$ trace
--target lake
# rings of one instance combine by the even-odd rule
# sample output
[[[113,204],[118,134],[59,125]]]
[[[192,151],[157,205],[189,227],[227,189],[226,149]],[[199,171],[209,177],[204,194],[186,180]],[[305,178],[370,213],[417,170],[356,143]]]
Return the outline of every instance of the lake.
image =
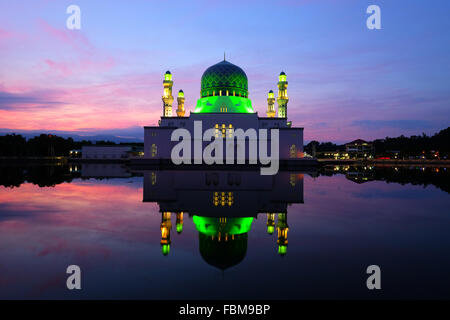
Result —
[[[331,166],[306,172],[281,172],[275,176],[260,176],[259,171],[135,170],[119,164],[73,164],[57,166],[0,166],[0,298],[7,299],[322,299],[450,298],[450,167],[367,167]],[[366,268],[371,265],[379,265],[381,272],[381,290],[368,290]],[[81,290],[68,290],[66,269],[71,264],[81,268]]]

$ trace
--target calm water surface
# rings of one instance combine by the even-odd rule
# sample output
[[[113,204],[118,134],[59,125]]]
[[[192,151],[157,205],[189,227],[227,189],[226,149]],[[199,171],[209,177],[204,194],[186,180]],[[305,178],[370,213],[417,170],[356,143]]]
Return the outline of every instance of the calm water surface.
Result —
[[[222,299],[391,298],[450,298],[450,168],[367,168],[331,167],[319,172],[282,172],[276,177],[262,178],[257,172],[147,171],[134,172],[119,165],[64,166],[60,167],[0,167],[0,298],[69,298]],[[82,272],[82,291],[68,291],[65,286],[67,265],[80,265]],[[374,292],[366,289],[366,267],[372,264],[380,265],[382,273],[382,290]]]

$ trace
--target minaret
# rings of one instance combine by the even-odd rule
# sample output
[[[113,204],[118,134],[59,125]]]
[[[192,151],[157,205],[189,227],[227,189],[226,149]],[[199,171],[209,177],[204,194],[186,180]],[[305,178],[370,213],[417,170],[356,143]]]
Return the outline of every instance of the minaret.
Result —
[[[277,242],[278,246],[278,253],[282,256],[286,255],[288,242],[287,235],[288,230],[289,230],[287,222],[287,213],[279,213],[278,216],[277,230],[278,232],[278,238]]]
[[[178,234],[180,234],[182,232],[183,228],[183,212],[180,212],[176,214],[176,229]]]
[[[184,117],[185,115],[185,110],[184,105],[185,99],[183,90],[179,90],[177,100],[178,103],[177,114],[178,117]]]
[[[172,115],[172,106],[174,98],[173,99],[172,92],[172,85],[173,87],[172,75],[169,70],[165,72],[163,84],[164,88],[164,93],[162,97],[163,105],[163,116],[167,117],[171,117]]]
[[[278,96],[277,100],[278,104],[278,117],[281,118],[287,118],[287,106],[289,99],[287,93],[288,82],[287,81],[286,74],[282,71],[279,76],[278,89]]]
[[[163,255],[167,255],[170,251],[170,246],[171,242],[170,237],[170,232],[172,227],[171,220],[171,212],[163,212],[162,215],[162,220],[160,228],[161,230],[161,241],[162,251]]]
[[[274,106],[275,102],[274,93],[271,89],[268,94],[267,103],[268,101],[267,117],[269,117],[271,118],[276,116],[276,112]]]
[[[267,213],[267,233],[270,235],[272,235],[274,231],[275,221],[275,214],[273,213]]]

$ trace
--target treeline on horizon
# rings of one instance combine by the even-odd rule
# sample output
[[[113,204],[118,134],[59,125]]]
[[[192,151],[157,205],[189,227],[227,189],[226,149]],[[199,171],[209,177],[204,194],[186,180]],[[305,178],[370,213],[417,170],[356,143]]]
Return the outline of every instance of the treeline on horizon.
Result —
[[[387,137],[384,139],[379,139],[372,141],[376,155],[383,155],[390,151],[399,151],[406,156],[413,156],[421,154],[424,152],[439,151],[441,156],[448,155],[450,154],[450,127],[447,128],[431,136],[427,136],[424,132],[421,136],[414,136],[407,137],[403,135],[395,138]],[[310,142],[304,147],[304,151],[310,154],[312,153],[314,144],[316,152],[345,151],[345,144],[340,145],[329,142],[319,142],[314,140]]]
[[[94,142],[86,140],[80,141],[75,141],[71,138],[64,138],[49,134],[42,134],[33,138],[27,139],[21,135],[9,134],[4,136],[0,136],[0,157],[48,157],[69,156],[70,151],[80,149],[84,146],[97,145],[122,145],[143,146],[143,143],[117,143],[110,141],[98,141]],[[432,136],[425,135],[406,137],[402,135],[395,138],[386,137],[385,139],[379,139],[372,141],[377,155],[385,154],[388,151],[399,151],[405,155],[416,155],[433,150],[438,151],[442,156],[450,154],[450,127],[449,127]],[[314,140],[310,142],[305,146],[304,151],[311,154],[315,145],[316,152],[339,151],[345,151],[345,145],[338,145],[331,142],[319,142]]]
[[[73,138],[63,138],[55,135],[47,134],[42,134],[33,138],[27,139],[21,135],[9,134],[4,136],[0,136],[0,157],[50,157],[69,156],[70,150],[77,150],[82,148],[82,146],[101,145],[120,145],[143,146],[143,143],[117,143],[110,141],[98,141],[94,142],[86,140],[78,141],[74,141]]]

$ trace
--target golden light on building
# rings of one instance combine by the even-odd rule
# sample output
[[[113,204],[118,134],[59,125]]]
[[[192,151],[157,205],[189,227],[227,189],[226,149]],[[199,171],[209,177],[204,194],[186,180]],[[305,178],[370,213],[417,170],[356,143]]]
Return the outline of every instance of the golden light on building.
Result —
[[[273,213],[268,213],[267,216],[267,233],[271,235],[273,234],[275,226],[275,214]]]
[[[172,92],[173,83],[172,79],[172,75],[169,70],[164,74],[163,88],[164,86],[162,99],[163,103],[163,116],[167,117],[171,117],[172,115],[172,106],[174,98],[173,99]]]
[[[160,243],[162,247],[162,251],[163,255],[167,255],[170,251],[170,246],[171,242],[170,238],[170,234],[172,226],[171,221],[171,213],[169,212],[163,212],[162,215],[162,221],[160,226],[161,232],[161,239]]]
[[[274,93],[271,89],[268,94],[267,102],[268,104],[267,113],[267,117],[268,117],[272,118],[276,116],[276,113],[274,105],[275,105],[275,100]]]
[[[180,117],[184,117],[185,115],[185,106],[184,108],[185,99],[183,90],[180,90],[178,94],[177,101],[178,105],[177,112],[177,116]]]
[[[180,234],[182,232],[183,228],[183,217],[184,213],[182,212],[180,212],[176,214],[176,229],[178,234]]]
[[[287,118],[287,105],[289,101],[289,98],[287,94],[287,90],[288,84],[286,74],[282,71],[279,76],[278,89],[278,95],[277,99],[278,105],[278,117],[281,118]]]
[[[214,206],[227,206],[231,207],[233,205],[234,201],[234,196],[233,192],[214,192],[213,195],[213,202]]]
[[[279,213],[278,216],[277,228],[278,236],[277,242],[278,246],[278,253],[283,256],[287,253],[288,237],[287,233],[288,233],[289,228],[287,222],[287,214],[285,213]]]

